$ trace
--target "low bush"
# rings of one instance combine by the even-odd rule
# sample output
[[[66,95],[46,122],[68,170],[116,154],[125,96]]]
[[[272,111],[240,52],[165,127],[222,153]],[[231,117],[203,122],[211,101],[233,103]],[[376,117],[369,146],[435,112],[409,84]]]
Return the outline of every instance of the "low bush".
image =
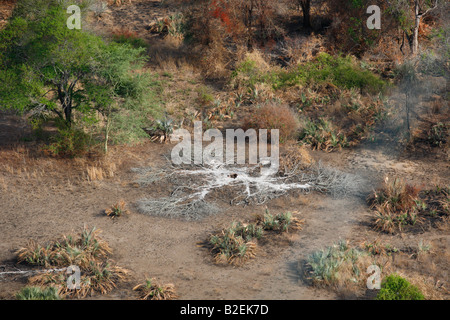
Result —
[[[370,255],[375,256],[388,256],[398,252],[400,250],[399,249],[389,244],[384,244],[378,239],[377,239],[373,241],[364,241],[360,246],[363,250],[367,251]]]
[[[83,267],[80,278],[80,287],[76,289],[68,288],[67,275],[65,272],[51,272],[39,274],[32,277],[28,281],[31,285],[46,286],[55,286],[58,290],[58,294],[64,297],[71,297],[84,298],[92,295],[95,293],[106,294],[113,290],[116,286],[116,283],[126,278],[128,274],[127,270],[117,266],[113,265],[109,262],[105,261],[90,261],[88,266]]]
[[[62,157],[72,158],[85,155],[89,151],[92,146],[92,140],[90,136],[82,130],[74,128],[59,128],[57,134],[50,137],[50,144],[44,147],[44,151],[48,153],[53,156]]]
[[[67,275],[63,272],[50,272],[37,275],[30,278],[28,282],[32,285],[47,286],[54,286],[58,288],[58,294],[64,297],[73,297],[84,298],[89,295],[90,296],[95,293],[106,294],[113,290],[116,286],[116,283],[126,278],[128,274],[127,270],[107,262],[101,262],[91,261],[87,267],[83,267],[80,279],[80,287],[76,289],[69,288],[67,285]]]
[[[257,83],[263,82],[271,84],[274,89],[281,89],[298,85],[310,87],[327,86],[337,87],[342,90],[355,88],[366,91],[370,93],[378,93],[384,90],[386,86],[385,82],[378,76],[367,70],[362,69],[350,56],[345,57],[341,56],[332,56],[325,53],[320,53],[315,60],[309,61],[299,65],[295,68],[288,70],[279,70],[263,72],[258,69],[256,62],[248,59],[242,62],[231,75],[235,79],[243,79],[239,83],[251,88]]]
[[[247,224],[243,224],[240,222],[233,222],[230,228],[224,229],[217,234],[211,235],[208,242],[212,247],[211,251],[213,252],[215,263],[227,263],[235,265],[240,265],[249,259],[255,257],[256,241],[264,237],[264,231],[276,231],[282,233],[290,230],[301,230],[304,221],[292,216],[291,212],[285,213],[281,213],[274,216],[266,212],[266,214],[257,217],[255,223]]]
[[[214,101],[214,97],[209,88],[205,86],[202,86],[198,88],[197,87],[196,91],[198,95],[196,101],[200,106],[204,107],[212,105],[212,104]]]
[[[441,147],[443,145],[447,142],[448,135],[448,128],[444,123],[440,122],[439,123],[432,125],[429,131],[428,132],[428,138],[427,140],[430,145],[433,146]]]
[[[92,230],[84,229],[82,233],[77,236],[68,235],[57,241],[51,242],[45,245],[41,245],[31,240],[26,246],[21,248],[16,252],[18,263],[24,262],[31,265],[43,266],[47,268],[52,267],[65,267],[71,265],[77,265],[81,267],[85,267],[89,266],[90,262],[100,258],[104,258],[112,252],[109,245],[98,236],[100,230],[93,228]]]
[[[250,241],[254,239],[260,239],[263,235],[263,228],[255,224],[246,224],[246,225],[239,222],[232,224],[232,229],[233,229],[236,235],[241,237],[247,241]]]
[[[438,227],[440,222],[445,222],[450,213],[450,187],[437,186],[433,189],[429,190],[422,190],[416,186],[407,184],[405,181],[398,178],[390,179],[386,177],[383,187],[375,191],[368,199],[369,204],[375,213],[375,217],[374,224],[376,229],[389,233],[394,233],[397,231],[403,231],[403,227],[408,226],[412,226],[418,223],[423,224],[426,218],[430,226]]]
[[[136,48],[148,48],[148,44],[143,39],[139,38],[137,34],[128,30],[121,30],[113,32],[113,35],[112,40],[117,43],[122,44],[128,44],[133,47]]]
[[[244,119],[243,128],[246,130],[251,128],[256,130],[263,129],[271,130],[274,129],[278,129],[279,133],[280,141],[283,142],[298,136],[299,122],[294,112],[285,104],[278,104],[274,102],[264,104],[250,116]],[[270,137],[270,131],[268,131],[268,140]]]
[[[155,120],[150,127],[144,128],[143,129],[150,137],[150,138],[153,142],[158,141],[162,143],[167,141],[170,140],[170,135],[173,133],[175,126],[174,120],[166,116],[166,117],[159,119]]]
[[[376,219],[374,223],[376,228],[384,232],[393,233],[398,230],[402,230],[403,225],[413,225],[419,220],[418,213],[419,213],[417,204],[419,201],[419,194],[420,190],[416,187],[408,184],[405,181],[398,178],[390,179],[387,177],[384,182],[383,187],[375,191],[368,199],[371,208],[375,210]]]
[[[111,218],[111,219],[115,219],[125,214],[129,214],[129,212],[125,207],[126,203],[122,200],[121,200],[110,208],[105,209],[105,214]]]
[[[367,253],[355,248],[351,248],[347,242],[342,241],[325,249],[314,252],[307,258],[307,265],[309,268],[311,278],[314,284],[319,285],[324,285],[343,286],[353,284],[357,284],[365,279],[365,272],[368,265],[370,265],[367,261]]]
[[[253,225],[249,225],[245,226],[240,223],[233,223],[230,228],[222,230],[220,234],[212,235],[209,240],[209,243],[213,246],[212,251],[214,254],[214,259],[216,263],[221,263],[225,262],[230,264],[237,265],[241,264],[255,256],[256,243],[251,240],[262,236],[262,230]]]
[[[171,15],[162,19],[157,21],[152,31],[158,33],[162,35],[169,35],[176,38],[184,39],[184,38],[188,31],[186,28],[187,26],[185,18],[182,13],[176,13],[178,14]]]
[[[424,296],[419,289],[411,284],[405,279],[400,276],[395,274],[391,274],[386,278],[383,281],[381,285],[381,289],[376,298],[378,300],[425,300]]]
[[[366,90],[371,93],[377,93],[383,90],[385,83],[378,76],[367,70],[361,69],[361,67],[356,64],[350,56],[345,57],[339,56],[332,56],[325,53],[320,53],[316,60],[299,67],[299,75],[306,80],[306,83],[311,84],[317,84],[321,85],[330,83],[342,89],[346,89],[357,88],[362,90]]]

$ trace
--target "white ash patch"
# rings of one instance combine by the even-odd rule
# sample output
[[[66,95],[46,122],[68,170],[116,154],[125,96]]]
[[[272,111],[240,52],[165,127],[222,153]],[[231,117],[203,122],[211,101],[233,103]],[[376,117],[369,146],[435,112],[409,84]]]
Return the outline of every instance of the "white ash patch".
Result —
[[[217,163],[211,163],[210,165],[172,166],[165,168],[136,168],[132,170],[140,175],[136,181],[143,187],[158,183],[162,183],[173,186],[170,196],[162,198],[146,198],[137,202],[138,211],[144,214],[174,218],[179,217],[188,220],[197,220],[209,215],[217,213],[219,209],[213,204],[215,191],[222,191],[220,200],[228,202],[232,205],[260,205],[272,199],[287,195],[291,191],[309,192],[313,190],[321,192],[327,192],[337,196],[357,192],[359,188],[356,176],[320,166],[306,171],[294,170],[286,173],[274,172],[263,170],[261,165],[244,165],[240,166]]]

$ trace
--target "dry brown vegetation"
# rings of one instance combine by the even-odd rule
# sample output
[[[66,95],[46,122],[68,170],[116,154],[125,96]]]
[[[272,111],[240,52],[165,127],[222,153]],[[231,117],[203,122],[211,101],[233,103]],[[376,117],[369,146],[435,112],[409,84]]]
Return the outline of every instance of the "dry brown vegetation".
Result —
[[[40,274],[32,276],[28,280],[29,285],[42,287],[49,286],[53,286],[58,289],[58,293],[61,297],[82,298],[93,295],[95,293],[106,294],[113,290],[119,282],[125,279],[128,275],[129,271],[114,264],[108,257],[113,252],[108,244],[98,236],[100,230],[93,228],[92,230],[86,229],[80,234],[75,236],[69,235],[62,236],[62,239],[42,245],[32,240],[16,252],[18,263],[25,263],[29,265],[44,267],[49,270],[44,270]],[[68,277],[65,270],[72,266],[76,266],[81,270],[79,288],[72,288],[68,287]]]
[[[260,129],[266,129],[270,130],[275,129],[279,130],[280,141],[285,142],[290,139],[295,138],[298,133],[299,126],[299,122],[294,113],[287,105],[280,105],[273,102],[264,104],[257,110],[255,115],[249,116],[244,120],[243,127],[244,130],[253,129],[259,130]],[[268,139],[270,139],[270,132],[268,132]]]
[[[126,204],[125,201],[121,200],[110,208],[105,209],[105,214],[111,218],[111,219],[115,219],[125,214],[129,214],[129,211],[125,208]]]
[[[437,186],[432,190],[421,190],[419,187],[408,184],[404,181],[398,178],[390,179],[386,176],[383,188],[376,191],[368,199],[370,206],[374,210],[376,218],[374,222],[375,229],[390,233],[401,232],[405,226],[424,225],[425,220],[434,222],[434,226],[441,226],[445,223],[450,212],[449,209],[450,200],[448,187],[443,187]]]
[[[341,297],[348,298],[363,298],[372,295],[367,288],[368,266],[379,266],[382,275],[386,276],[393,274],[399,275],[418,288],[427,300],[446,300],[450,293],[447,288],[448,282],[445,276],[450,257],[447,253],[440,256],[436,255],[437,250],[441,250],[446,246],[442,244],[442,239],[436,240],[431,243],[425,243],[421,239],[415,247],[397,248],[386,242],[377,239],[371,242],[365,241],[358,246],[353,246],[347,242],[340,242],[325,249],[314,252],[308,259],[304,268],[305,277],[311,281],[313,285],[330,289],[338,292]]]
[[[158,284],[154,278],[150,279],[146,279],[144,283],[138,285],[133,288],[133,291],[137,291],[139,294],[139,299],[144,300],[172,300],[178,298],[173,284],[164,284],[162,285]]]
[[[257,215],[254,223],[249,223],[233,222],[231,227],[224,229],[217,233],[210,236],[208,241],[205,245],[209,247],[214,257],[215,264],[230,264],[236,266],[241,266],[250,259],[255,258],[258,250],[258,243],[263,242],[267,243],[273,241],[274,233],[285,234],[302,230],[305,221],[293,216],[290,212],[274,215],[267,212],[263,215]]]

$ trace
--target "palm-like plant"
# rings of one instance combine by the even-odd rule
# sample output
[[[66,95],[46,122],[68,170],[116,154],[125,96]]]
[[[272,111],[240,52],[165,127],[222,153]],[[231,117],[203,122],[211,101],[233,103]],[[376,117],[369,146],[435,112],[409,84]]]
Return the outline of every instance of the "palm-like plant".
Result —
[[[146,279],[145,282],[134,287],[133,290],[138,292],[141,300],[170,300],[175,299],[178,297],[176,293],[175,288],[173,284],[165,284],[163,285],[157,284],[154,278],[150,279]]]

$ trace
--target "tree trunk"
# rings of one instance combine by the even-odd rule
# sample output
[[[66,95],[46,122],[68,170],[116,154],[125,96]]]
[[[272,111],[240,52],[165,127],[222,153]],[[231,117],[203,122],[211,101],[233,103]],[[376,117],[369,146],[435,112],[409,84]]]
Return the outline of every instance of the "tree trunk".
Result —
[[[409,140],[411,136],[410,118],[410,112],[409,93],[407,92],[405,93],[406,97],[405,103],[406,115],[406,123],[408,139]]]
[[[112,106],[110,105],[107,111],[106,118],[107,118],[105,136],[105,140],[104,147],[105,155],[108,151],[108,146],[109,136],[111,125],[111,114]]]
[[[58,94],[58,98],[62,107],[66,124],[69,128],[71,127],[72,119],[72,101],[67,92],[64,88],[66,88],[62,85],[58,85],[57,90]]]
[[[304,28],[311,28],[311,19],[310,14],[311,4],[311,0],[298,0],[300,1],[300,5],[302,9],[303,15],[303,24]]]
[[[67,104],[69,105],[63,106],[64,109],[65,119],[68,126],[69,127],[71,127],[72,119],[72,109],[71,105]]]
[[[246,8],[247,12],[246,22],[247,30],[247,47],[250,48],[252,47],[252,32],[253,8],[253,2],[250,2],[250,6]]]
[[[417,0],[415,2],[415,23],[413,33],[413,37],[412,41],[411,46],[412,55],[416,55],[418,52],[418,42],[419,30],[421,19],[419,1]]]

